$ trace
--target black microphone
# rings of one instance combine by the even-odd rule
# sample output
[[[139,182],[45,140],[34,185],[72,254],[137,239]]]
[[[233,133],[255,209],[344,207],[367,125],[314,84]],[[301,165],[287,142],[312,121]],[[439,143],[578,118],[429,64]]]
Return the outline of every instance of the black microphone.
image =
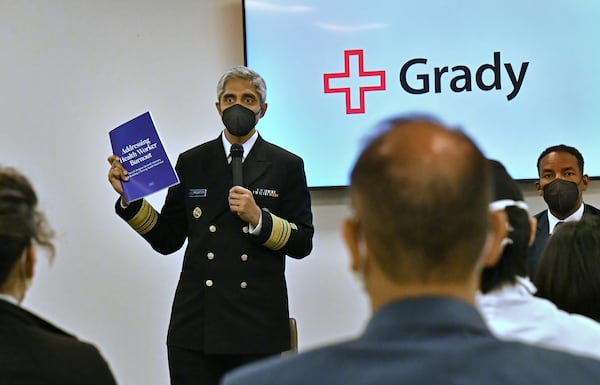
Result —
[[[241,186],[243,185],[242,162],[242,158],[244,151],[244,149],[242,145],[238,143],[234,143],[231,147],[230,154],[232,158],[231,163],[233,178],[233,186],[237,185]]]

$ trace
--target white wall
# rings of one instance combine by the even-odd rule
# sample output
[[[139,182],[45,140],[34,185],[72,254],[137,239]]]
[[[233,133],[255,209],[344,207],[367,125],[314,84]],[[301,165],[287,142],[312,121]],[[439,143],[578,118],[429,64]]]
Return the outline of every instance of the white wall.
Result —
[[[98,344],[121,385],[160,385],[168,383],[165,341],[171,302],[180,269],[182,251],[170,256],[160,256],[113,213],[115,196],[106,179],[109,151],[108,130],[146,110],[151,111],[173,162],[181,151],[218,135],[221,125],[214,106],[216,80],[226,68],[243,62],[241,0],[144,0],[117,1],[43,0],[16,1],[0,0],[0,117],[1,121],[0,164],[18,167],[32,179],[41,197],[41,203],[57,232],[58,256],[51,267],[42,258],[37,269],[37,279],[23,304],[80,337]],[[359,333],[369,312],[366,300],[347,272],[348,260],[339,235],[339,222],[346,213],[344,190],[331,191],[312,191],[316,231],[312,256],[302,261],[288,262],[291,313],[298,319],[301,350]],[[544,206],[530,184],[523,184],[534,212]],[[593,182],[586,200],[600,207],[600,182]],[[160,208],[164,193],[158,193],[149,200]]]

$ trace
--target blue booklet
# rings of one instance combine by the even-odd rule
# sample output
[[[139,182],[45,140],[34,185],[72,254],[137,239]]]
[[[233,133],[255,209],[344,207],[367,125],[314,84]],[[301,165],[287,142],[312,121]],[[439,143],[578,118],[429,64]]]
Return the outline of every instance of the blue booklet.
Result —
[[[146,112],[123,124],[113,129],[109,133],[113,154],[119,156],[122,164],[128,172],[129,180],[122,183],[125,196],[128,203],[179,183],[177,176],[163,146],[149,112]]]

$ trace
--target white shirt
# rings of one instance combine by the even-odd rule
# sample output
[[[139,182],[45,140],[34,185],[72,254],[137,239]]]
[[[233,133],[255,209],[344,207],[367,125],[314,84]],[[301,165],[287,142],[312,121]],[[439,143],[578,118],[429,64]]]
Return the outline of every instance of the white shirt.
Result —
[[[254,134],[244,143],[242,144],[244,151],[242,157],[242,162],[246,160],[247,155],[253,147],[258,137],[258,132],[255,130]],[[227,158],[229,163],[231,163],[231,159],[230,152],[232,144],[228,141],[225,135],[225,131],[223,131],[221,136],[225,152]]]
[[[487,294],[477,293],[476,304],[491,331],[500,339],[524,342],[544,347],[600,359],[600,323],[581,315],[567,313],[559,309],[551,301],[533,296],[537,289],[528,278],[518,276],[516,285],[506,285],[499,289]]]
[[[560,219],[556,217],[548,210],[549,230],[549,234],[551,234],[556,226],[559,222],[567,222],[578,221],[582,219],[584,211],[584,204],[582,203],[578,209],[572,214],[564,219]]]

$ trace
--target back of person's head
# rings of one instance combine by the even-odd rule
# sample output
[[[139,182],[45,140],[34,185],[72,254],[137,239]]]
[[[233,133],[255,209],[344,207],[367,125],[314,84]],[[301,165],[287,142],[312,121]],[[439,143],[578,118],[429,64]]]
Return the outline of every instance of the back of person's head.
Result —
[[[580,222],[567,222],[556,228],[541,254],[535,276],[534,283],[538,290],[537,295],[555,303],[557,307],[571,313],[583,314],[600,322],[600,218],[594,217],[584,217]]]
[[[0,166],[0,292],[4,287],[15,265],[21,259],[25,250],[34,243],[48,249],[53,257],[54,249],[51,239],[54,234],[48,225],[44,215],[37,209],[38,201],[36,193],[27,178],[15,169]]]
[[[543,158],[549,154],[555,152],[563,152],[568,153],[574,156],[577,160],[581,174],[583,174],[584,166],[584,160],[582,155],[579,150],[574,147],[563,144],[560,144],[549,147],[542,151],[538,158],[537,162],[537,166],[538,172],[541,175],[540,165]]]
[[[481,276],[480,288],[483,293],[487,293],[501,287],[506,284],[515,284],[518,276],[527,277],[526,263],[532,232],[531,218],[521,190],[502,164],[495,160],[489,160],[490,167],[494,189],[493,193],[494,197],[490,207],[490,211],[503,211],[506,215],[507,234],[502,243],[499,253],[484,269]]]
[[[353,169],[351,176],[350,193],[358,225],[370,254],[389,280],[398,284],[448,282],[461,283],[474,272],[489,229],[488,205],[490,201],[490,188],[488,166],[485,158],[475,144],[465,134],[448,128],[431,118],[416,117],[391,119],[382,123],[381,127],[384,131],[372,140],[362,152]]]

